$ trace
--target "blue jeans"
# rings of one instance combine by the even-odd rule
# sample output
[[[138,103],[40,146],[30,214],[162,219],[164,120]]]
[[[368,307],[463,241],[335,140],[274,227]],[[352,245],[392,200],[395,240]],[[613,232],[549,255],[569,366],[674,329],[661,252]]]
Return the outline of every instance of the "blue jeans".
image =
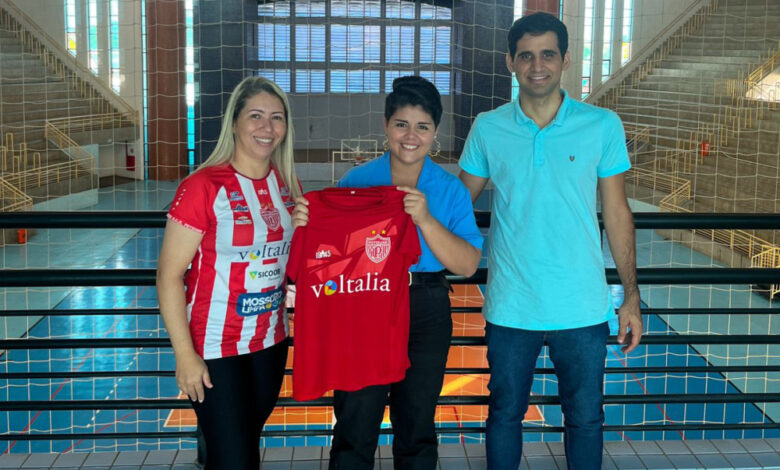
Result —
[[[609,332],[608,323],[581,328],[552,331],[534,331],[505,327],[486,323],[487,354],[491,375],[488,387],[490,391],[486,438],[487,470],[517,470],[521,462],[523,419],[527,410],[536,362],[543,345],[547,343],[558,380],[558,388],[564,420],[564,444],[569,470],[601,469],[602,460],[603,436],[603,383],[606,354],[606,342]]]

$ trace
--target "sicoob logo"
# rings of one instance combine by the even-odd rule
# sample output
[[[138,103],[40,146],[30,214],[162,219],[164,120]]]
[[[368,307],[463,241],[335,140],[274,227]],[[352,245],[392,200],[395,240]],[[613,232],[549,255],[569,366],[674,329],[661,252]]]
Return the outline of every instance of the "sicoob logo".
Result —
[[[246,293],[238,295],[237,304],[237,313],[242,316],[252,316],[270,312],[277,310],[283,303],[285,295],[281,287],[272,291],[259,293]]]

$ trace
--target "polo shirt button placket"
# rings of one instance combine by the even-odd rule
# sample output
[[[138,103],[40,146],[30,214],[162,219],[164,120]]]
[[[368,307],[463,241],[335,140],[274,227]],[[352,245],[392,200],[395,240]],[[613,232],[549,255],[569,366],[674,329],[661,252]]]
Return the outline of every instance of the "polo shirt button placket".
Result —
[[[536,135],[534,139],[533,160],[533,166],[536,168],[543,166],[545,162],[544,145],[544,138],[543,134],[544,130],[540,130]]]

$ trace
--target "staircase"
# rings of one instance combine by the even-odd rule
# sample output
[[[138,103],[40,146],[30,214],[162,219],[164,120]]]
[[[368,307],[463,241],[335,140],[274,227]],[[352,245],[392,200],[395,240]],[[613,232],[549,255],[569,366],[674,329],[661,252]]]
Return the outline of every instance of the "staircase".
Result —
[[[616,87],[619,92],[599,102],[615,110],[628,128],[649,128],[649,145],[635,156],[635,164],[648,164],[655,160],[668,159],[672,153],[678,164],[665,168],[670,174],[691,181],[692,201],[689,207],[696,212],[778,212],[780,205],[780,113],[779,105],[745,98],[746,90],[733,86],[739,84],[778,50],[780,34],[780,2],[772,0],[715,0],[707,15],[701,18],[695,28],[689,28],[667,41],[640,74],[635,74]],[[780,241],[773,233],[760,233],[776,244]],[[702,142],[710,147],[706,158],[701,151]]]
[[[65,50],[52,50],[58,45],[20,12],[6,2],[0,5],[0,175],[4,180],[32,198],[34,203],[91,189],[97,188],[97,175],[93,157],[80,146],[90,144],[102,144],[117,140],[135,140],[138,130],[137,119],[132,112],[120,111],[93,86],[88,81],[94,82],[95,77],[84,77],[90,72],[71,61]],[[112,96],[112,101],[121,100],[118,96]]]

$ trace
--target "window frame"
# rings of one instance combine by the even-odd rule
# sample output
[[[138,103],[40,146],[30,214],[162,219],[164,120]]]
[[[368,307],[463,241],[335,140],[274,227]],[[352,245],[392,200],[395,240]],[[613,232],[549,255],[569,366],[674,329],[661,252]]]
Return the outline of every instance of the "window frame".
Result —
[[[323,16],[305,16],[296,14],[296,6],[300,4],[293,0],[286,2],[273,2],[273,10],[280,6],[280,14],[262,15],[261,10],[263,5],[258,6],[258,24],[254,31],[254,43],[258,48],[257,55],[249,60],[249,67],[257,71],[289,71],[289,86],[285,91],[294,94],[319,94],[323,93],[348,94],[381,94],[387,91],[388,71],[411,71],[416,74],[447,77],[440,72],[449,72],[446,87],[440,82],[436,84],[442,95],[451,94],[453,78],[453,52],[452,41],[454,26],[451,8],[430,5],[430,7],[449,9],[446,19],[422,19],[422,4],[420,0],[414,0],[414,18],[393,18],[387,16],[387,0],[380,0],[380,15],[362,17],[350,15],[348,4],[346,16],[332,16],[332,2],[325,1],[325,11]],[[332,62],[332,26],[379,26],[379,61],[351,60]],[[259,30],[261,24],[285,25],[289,32],[289,60],[260,60]],[[300,25],[312,26],[325,25],[325,60],[298,60],[297,29]],[[414,27],[414,53],[412,62],[387,62],[387,30],[391,27]],[[433,63],[421,63],[421,30],[426,27],[449,27],[449,37],[446,63],[436,63],[440,55],[435,32],[433,36]],[[348,76],[356,71],[379,71],[378,89],[367,90],[364,85],[361,92],[350,91],[349,79],[340,89],[345,91],[333,91],[332,71],[344,72]],[[324,71],[324,91],[298,91],[298,70],[306,70],[309,76],[318,71]],[[313,89],[311,80],[306,90]],[[438,16],[438,10],[433,9],[434,17]],[[362,0],[364,12],[366,0]]]

